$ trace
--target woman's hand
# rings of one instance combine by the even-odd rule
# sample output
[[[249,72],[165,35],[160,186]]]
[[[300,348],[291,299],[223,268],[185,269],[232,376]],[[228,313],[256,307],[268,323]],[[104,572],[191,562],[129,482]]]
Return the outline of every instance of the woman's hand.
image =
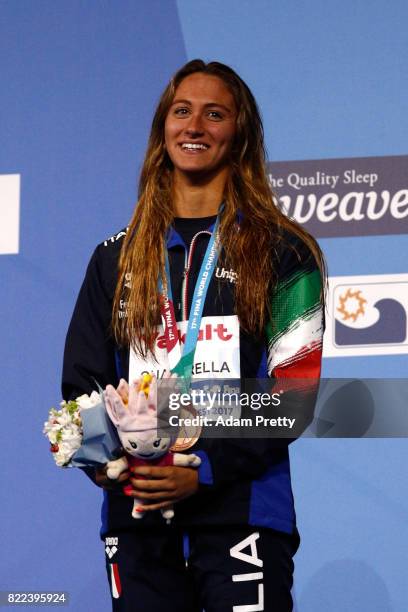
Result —
[[[130,471],[125,471],[121,473],[117,479],[112,479],[108,478],[107,473],[107,465],[99,468],[95,468],[95,483],[99,486],[106,490],[122,492],[123,488],[123,484],[129,479],[130,475]]]
[[[130,482],[134,490],[134,494],[129,494],[142,500],[146,500],[142,507],[143,511],[149,511],[169,507],[174,503],[182,500],[196,493],[199,485],[198,480],[198,473],[196,469],[187,467],[169,466],[164,467],[152,466],[138,466],[131,469],[131,473]],[[138,476],[143,476],[143,478],[138,478]]]

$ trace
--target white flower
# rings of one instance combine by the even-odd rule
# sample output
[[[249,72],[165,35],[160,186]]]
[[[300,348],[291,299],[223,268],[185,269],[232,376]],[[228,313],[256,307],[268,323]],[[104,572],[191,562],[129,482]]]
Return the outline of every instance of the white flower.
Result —
[[[86,393],[80,396],[75,400],[81,410],[93,407],[101,403],[101,399],[99,394],[95,391],[93,391],[89,397]]]
[[[55,461],[58,466],[62,467],[69,463],[72,456],[73,452],[75,452],[69,444],[63,443],[58,444],[58,451],[54,455]]]
[[[56,444],[57,442],[57,430],[50,430],[47,432],[48,438],[51,444]]]
[[[60,404],[60,411],[53,408],[49,412],[49,418],[44,424],[43,432],[47,437],[51,444],[51,450],[58,466],[66,466],[70,461],[75,452],[79,449],[82,443],[83,435],[82,421],[79,411],[93,407],[101,403],[101,396],[94,390],[90,396],[85,394],[72,401],[68,402],[62,401]]]
[[[62,410],[60,416],[59,414],[56,418],[57,423],[59,428],[62,428],[69,425],[71,423],[72,419],[71,415],[66,411]]]

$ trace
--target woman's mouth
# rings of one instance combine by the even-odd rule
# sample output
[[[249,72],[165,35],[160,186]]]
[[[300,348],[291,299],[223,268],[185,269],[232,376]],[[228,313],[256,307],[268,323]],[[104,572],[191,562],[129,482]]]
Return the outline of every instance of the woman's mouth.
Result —
[[[200,153],[200,152],[208,150],[209,146],[203,143],[181,143],[180,148],[184,151],[190,153]]]

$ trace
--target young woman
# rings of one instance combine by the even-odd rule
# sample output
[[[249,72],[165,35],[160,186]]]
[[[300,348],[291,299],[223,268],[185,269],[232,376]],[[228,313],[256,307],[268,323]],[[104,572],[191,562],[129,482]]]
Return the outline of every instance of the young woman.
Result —
[[[228,379],[293,377],[318,379],[320,372],[323,324],[322,290],[325,265],[318,245],[305,231],[284,216],[275,205],[266,174],[262,124],[254,97],[244,82],[231,68],[217,62],[191,61],[179,70],[164,91],[155,114],[140,181],[139,198],[129,227],[98,246],[93,253],[67,335],[63,374],[63,393],[65,400],[93,390],[96,379],[102,386],[117,385],[120,377],[135,379],[147,370],[161,377],[170,367],[171,355],[161,325],[161,287],[168,287],[180,331],[181,344],[193,343],[187,367],[196,376]],[[106,558],[114,611],[147,611],[208,612],[272,610],[276,612],[291,611],[292,559],[298,545],[287,448],[289,439],[216,439],[200,438],[191,450],[202,458],[199,469],[180,467],[139,467],[123,475],[114,486],[102,469],[90,475],[104,490],[102,537],[106,545]],[[206,279],[203,268],[211,272],[196,314],[201,332],[195,339],[190,328],[195,287]],[[144,500],[144,518],[136,520],[131,517],[132,500],[121,493],[123,481],[131,484],[137,497]],[[175,517],[171,525],[165,525],[158,509],[175,504]],[[219,254],[208,268],[208,249],[212,246]]]

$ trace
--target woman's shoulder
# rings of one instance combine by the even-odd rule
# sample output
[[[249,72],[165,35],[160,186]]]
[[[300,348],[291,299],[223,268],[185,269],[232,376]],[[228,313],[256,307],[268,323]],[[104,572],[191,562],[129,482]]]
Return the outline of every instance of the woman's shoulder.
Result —
[[[101,265],[102,264],[108,263],[113,261],[115,262],[118,260],[123,242],[124,238],[127,234],[128,228],[125,227],[102,242],[97,245],[94,251],[93,255]]]
[[[91,257],[88,267],[87,273],[88,279],[91,283],[96,282],[103,286],[106,290],[108,294],[113,296],[115,290],[117,279],[119,257],[124,238],[127,232],[127,228],[122,229],[97,245]]]
[[[123,241],[123,240],[126,235],[129,228],[125,227],[102,242],[96,246],[96,250],[100,251],[102,256],[105,255],[108,257],[113,255],[115,253],[120,251]]]
[[[299,232],[294,229],[285,228],[280,228],[277,237],[277,241],[276,248],[274,249],[279,271],[279,276],[284,278],[296,272],[302,271],[306,272],[315,269],[319,267],[316,260],[317,244],[313,237],[301,231]]]

